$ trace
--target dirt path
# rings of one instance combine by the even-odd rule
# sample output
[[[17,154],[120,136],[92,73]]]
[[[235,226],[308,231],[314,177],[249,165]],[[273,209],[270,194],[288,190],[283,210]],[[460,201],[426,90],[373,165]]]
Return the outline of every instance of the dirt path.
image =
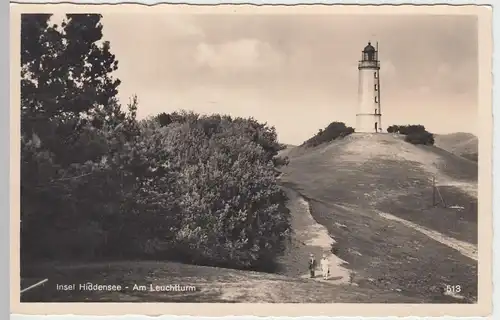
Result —
[[[308,260],[310,253],[314,254],[318,262],[319,268],[319,262],[323,254],[326,254],[330,264],[330,276],[327,281],[330,283],[347,283],[349,280],[349,270],[342,266],[348,263],[331,253],[331,248],[335,241],[329,234],[326,228],[322,225],[317,223],[311,215],[308,202],[297,193],[295,191],[287,189],[286,192],[289,198],[288,207],[291,211],[292,220],[291,223],[293,232],[292,239],[285,253],[279,260],[281,268],[280,274],[296,277],[309,278],[308,267]],[[322,281],[321,272],[318,268],[316,275],[315,280]]]
[[[473,197],[478,198],[478,188],[477,183],[459,181],[455,181],[451,179],[447,178],[442,178],[442,182],[437,182],[436,185],[438,187],[442,186],[443,187],[455,187],[461,190],[467,194]]]
[[[477,246],[472,244],[449,237],[442,234],[438,232],[418,225],[406,220],[397,217],[387,213],[379,212],[379,215],[389,220],[398,221],[406,226],[418,231],[439,242],[445,245],[458,251],[463,255],[472,259],[478,262],[478,252]]]

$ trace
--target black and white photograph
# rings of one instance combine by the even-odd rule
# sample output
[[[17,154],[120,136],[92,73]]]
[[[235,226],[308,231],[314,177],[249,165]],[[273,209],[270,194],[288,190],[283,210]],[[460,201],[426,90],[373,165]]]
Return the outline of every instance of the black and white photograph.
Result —
[[[424,12],[422,7],[399,14],[386,10],[343,10],[266,6],[189,6],[184,10],[160,10],[161,6],[131,6],[129,11],[118,6],[32,5],[29,11],[18,4],[17,34],[20,54],[19,112],[19,183],[19,242],[19,302],[28,308],[30,303],[164,303],[437,304],[474,305],[492,298],[487,286],[480,293],[480,264],[489,264],[492,231],[478,221],[492,221],[490,185],[491,164],[489,124],[479,115],[492,113],[481,94],[489,79],[480,80],[480,10]]]

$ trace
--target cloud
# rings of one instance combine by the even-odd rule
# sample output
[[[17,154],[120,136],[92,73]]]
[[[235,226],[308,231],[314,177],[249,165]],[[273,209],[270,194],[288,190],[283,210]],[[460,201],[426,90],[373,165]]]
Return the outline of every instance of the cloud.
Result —
[[[195,54],[195,62],[201,66],[207,66],[214,69],[223,71],[227,69],[231,70],[250,71],[257,71],[257,69],[271,68],[275,68],[280,66],[282,59],[279,53],[275,51],[269,43],[263,42],[257,39],[246,38],[220,44],[212,44],[204,42],[198,44]]]
[[[335,120],[347,121],[349,125],[353,124],[357,107],[358,75],[357,65],[362,49],[369,40],[380,42],[382,96],[385,124],[419,121],[433,129],[437,120],[427,114],[443,116],[460,110],[462,118],[473,119],[477,118],[477,29],[475,20],[467,16],[399,15],[258,15],[201,15],[157,14],[152,10],[145,14],[112,14],[103,16],[104,38],[111,41],[112,50],[120,62],[116,75],[121,79],[120,96],[126,98],[135,93],[139,94],[141,115],[182,108],[192,108],[200,112],[224,112],[240,115],[254,115],[277,126],[281,140],[296,143],[302,142],[319,128]],[[453,120],[440,125],[448,131],[458,130],[462,122]]]

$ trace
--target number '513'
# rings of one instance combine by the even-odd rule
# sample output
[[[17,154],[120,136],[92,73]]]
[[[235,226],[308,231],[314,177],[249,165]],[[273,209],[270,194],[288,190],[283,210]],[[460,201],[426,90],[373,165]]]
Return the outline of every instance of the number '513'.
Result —
[[[460,285],[447,285],[445,289],[446,293],[460,293],[462,288],[461,287]]]

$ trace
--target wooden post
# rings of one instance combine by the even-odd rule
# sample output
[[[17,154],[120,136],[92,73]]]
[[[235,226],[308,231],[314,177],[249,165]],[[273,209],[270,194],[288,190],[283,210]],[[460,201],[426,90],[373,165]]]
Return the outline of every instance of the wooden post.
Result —
[[[435,184],[435,178],[433,175],[432,182],[432,206],[434,207],[436,202],[435,201],[435,195],[436,191]]]
[[[444,208],[448,207],[447,206],[445,201],[440,192],[438,187],[436,185],[435,176],[433,176],[433,197],[433,207],[436,206],[436,191],[439,198]]]
[[[441,194],[438,188],[436,188],[439,196],[443,205],[444,208],[448,207],[447,206],[445,201],[444,200],[444,199]]]

